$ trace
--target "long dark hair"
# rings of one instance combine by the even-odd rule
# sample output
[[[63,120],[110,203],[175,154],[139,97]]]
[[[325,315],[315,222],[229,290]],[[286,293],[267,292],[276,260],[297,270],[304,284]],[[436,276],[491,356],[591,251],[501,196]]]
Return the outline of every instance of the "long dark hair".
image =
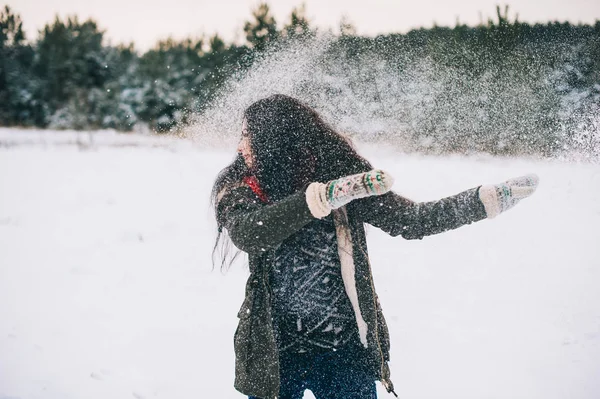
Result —
[[[244,177],[251,174],[255,176],[271,204],[276,202],[302,189],[311,182],[326,182],[347,175],[363,172],[372,169],[370,163],[358,154],[348,138],[338,133],[321,118],[317,112],[297,99],[288,96],[277,94],[253,103],[244,112],[253,159],[252,170],[247,167],[242,157],[238,155],[233,162],[220,172],[214,184],[211,197],[211,201],[216,214],[219,194],[228,188],[241,182]],[[230,245],[229,240],[223,240],[220,249],[221,267],[231,263],[237,254],[228,261],[228,256]],[[215,255],[219,249],[219,243],[224,231],[223,226],[219,225],[219,231],[213,252],[213,265]]]

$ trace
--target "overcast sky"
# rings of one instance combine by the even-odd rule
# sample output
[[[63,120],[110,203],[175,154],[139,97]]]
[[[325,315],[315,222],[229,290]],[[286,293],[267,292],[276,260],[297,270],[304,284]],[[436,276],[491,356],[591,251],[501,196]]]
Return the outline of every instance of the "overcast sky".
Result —
[[[228,41],[243,42],[242,29],[244,22],[250,18],[252,9],[260,2],[256,0],[169,0],[165,1],[135,0],[12,0],[9,4],[13,11],[21,15],[28,38],[34,39],[45,24],[51,22],[57,14],[62,17],[75,14],[82,20],[89,18],[95,19],[112,44],[134,42],[137,48],[143,50],[150,48],[159,40],[170,36],[180,38],[205,34],[210,35],[217,32]],[[356,26],[359,34],[366,35],[394,32],[406,32],[412,28],[431,27],[434,22],[441,26],[454,26],[458,18],[462,24],[476,25],[482,18],[495,17],[495,8],[498,2],[493,0],[305,0],[307,14],[312,24],[320,27],[337,29],[343,15]],[[600,0],[511,0],[509,13],[512,18],[518,13],[519,20],[529,22],[566,21],[591,24],[600,19]],[[270,0],[269,4],[279,24],[286,22],[293,8],[301,4],[301,0]]]

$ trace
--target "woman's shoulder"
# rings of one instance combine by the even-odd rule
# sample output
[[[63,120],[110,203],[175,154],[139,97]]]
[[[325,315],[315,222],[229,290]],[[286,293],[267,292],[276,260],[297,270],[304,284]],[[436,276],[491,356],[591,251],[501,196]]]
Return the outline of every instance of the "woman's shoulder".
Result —
[[[244,187],[249,188],[242,180],[238,182],[228,184],[221,189],[218,193],[216,197],[216,200],[218,204],[225,196],[226,196],[233,193],[238,189]]]
[[[219,191],[216,197],[217,203],[227,196],[232,195],[239,197],[245,197],[254,200],[258,199],[261,203],[267,203],[268,201],[266,194],[262,190],[257,180],[252,176],[245,176],[240,180],[227,185]]]

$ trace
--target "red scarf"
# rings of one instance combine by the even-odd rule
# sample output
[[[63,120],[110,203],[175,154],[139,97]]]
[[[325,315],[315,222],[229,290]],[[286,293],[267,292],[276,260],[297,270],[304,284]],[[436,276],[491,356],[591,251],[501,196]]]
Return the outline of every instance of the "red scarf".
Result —
[[[268,202],[268,198],[264,192],[261,188],[259,183],[256,177],[252,175],[250,176],[245,176],[243,179],[243,183],[244,183],[249,186],[254,193],[258,196],[260,200],[266,203]]]

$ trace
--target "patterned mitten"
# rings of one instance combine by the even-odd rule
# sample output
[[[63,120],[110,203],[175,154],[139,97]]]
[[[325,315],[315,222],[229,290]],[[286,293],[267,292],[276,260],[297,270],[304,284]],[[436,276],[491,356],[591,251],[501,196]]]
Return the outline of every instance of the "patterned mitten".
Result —
[[[394,181],[392,176],[381,170],[372,170],[368,172],[347,176],[324,183],[311,183],[306,190],[306,201],[313,216],[320,218],[328,215],[332,209],[337,209],[347,204],[353,200],[370,196],[383,194],[389,191]]]
[[[539,177],[534,174],[527,175],[512,179],[497,185],[486,185],[479,188],[479,196],[485,208],[488,218],[494,218],[499,214],[515,206],[521,200],[529,196],[535,192],[539,182]]]

